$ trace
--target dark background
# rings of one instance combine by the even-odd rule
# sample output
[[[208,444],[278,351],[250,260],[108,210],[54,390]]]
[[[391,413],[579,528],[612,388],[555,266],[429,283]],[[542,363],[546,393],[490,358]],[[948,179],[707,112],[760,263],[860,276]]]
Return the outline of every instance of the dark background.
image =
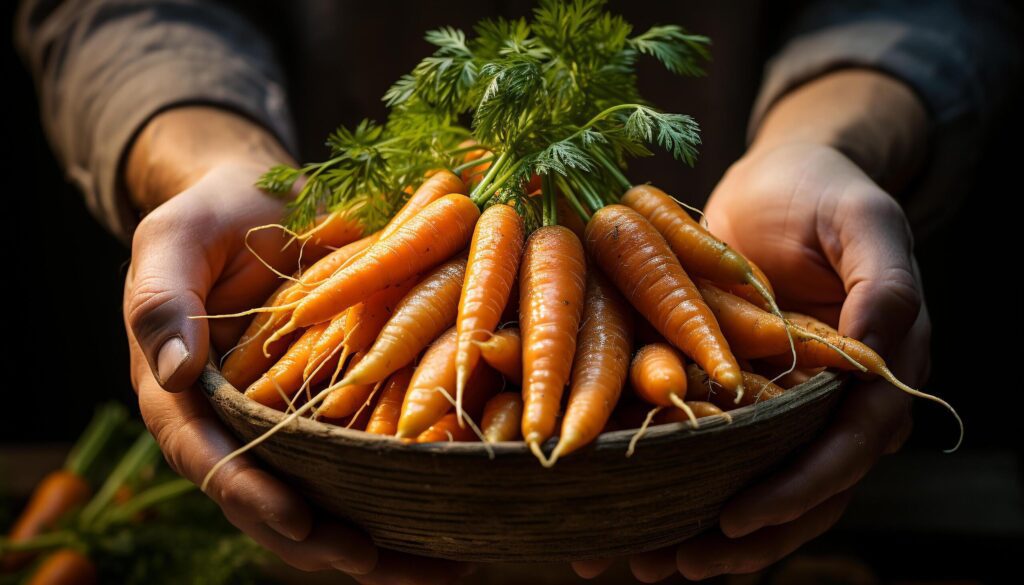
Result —
[[[918,401],[915,407],[915,431],[901,455],[887,458],[842,526],[821,544],[859,552],[890,575],[902,576],[899,567],[914,567],[909,577],[976,577],[995,569],[974,564],[979,556],[1008,563],[1007,554],[1022,543],[1020,393],[1021,313],[1019,219],[1021,138],[1024,118],[1019,106],[1002,113],[956,220],[916,245],[934,328],[932,345],[933,373],[925,390],[947,398],[963,416],[968,431],[962,451],[945,457],[938,453],[956,438],[952,420],[937,407]],[[0,447],[72,440],[79,434],[98,402],[113,399],[133,405],[120,304],[128,250],[91,218],[78,194],[65,182],[41,132],[32,83],[8,39],[4,44],[7,163],[5,187],[9,221],[4,233],[5,266],[4,407],[0,416]],[[746,120],[739,120],[725,150],[740,155]],[[735,99],[752,100],[753,83],[736,81]],[[712,69],[709,82],[728,85],[723,73]],[[449,22],[454,12],[438,14],[429,27]],[[701,185],[691,198],[706,198],[712,185]],[[5,8],[2,26],[9,31],[12,8]],[[365,94],[376,97],[386,88],[370,85]],[[333,123],[353,121],[336,117],[322,127],[325,134]],[[424,42],[421,53],[408,56],[410,66],[428,49]],[[1020,106],[1020,92],[1008,103]],[[930,489],[918,499],[908,494]],[[771,39],[752,39],[754,43],[770,44]],[[910,517],[894,520],[890,512]]]

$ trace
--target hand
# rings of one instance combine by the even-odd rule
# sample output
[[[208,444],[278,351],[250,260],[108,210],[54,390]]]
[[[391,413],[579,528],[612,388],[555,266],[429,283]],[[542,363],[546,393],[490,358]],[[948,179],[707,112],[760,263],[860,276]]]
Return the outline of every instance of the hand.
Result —
[[[221,351],[231,346],[244,324],[236,320],[191,320],[188,316],[235,312],[262,304],[276,284],[276,277],[247,250],[242,242],[250,227],[278,222],[283,210],[281,202],[252,187],[257,177],[272,163],[287,159],[282,150],[259,147],[272,139],[263,130],[236,116],[207,108],[173,110],[154,120],[141,136],[129,159],[127,179],[137,206],[155,209],[140,223],[133,239],[132,262],[125,282],[124,313],[130,348],[132,384],[137,389],[142,416],[173,469],[198,485],[213,465],[240,445],[220,423],[194,382],[207,361],[210,341]],[[446,582],[463,567],[448,562],[420,559],[377,550],[367,536],[349,526],[319,515],[290,487],[262,469],[252,457],[242,455],[216,474],[207,492],[234,525],[289,564],[304,570],[336,569],[353,575],[366,584],[395,582],[424,583]],[[278,269],[290,273],[298,259],[297,245],[281,250],[286,238],[277,230],[256,232],[248,239],[255,251]],[[196,149],[182,149],[181,134],[190,136],[186,144],[212,150],[219,137],[230,136],[230,146],[190,161]],[[189,134],[192,130],[214,134],[202,141]]]
[[[877,150],[861,144],[839,151],[835,137],[857,135],[849,132],[831,132],[814,108],[832,108],[832,116],[844,118],[821,93],[789,97],[773,111],[748,154],[731,167],[717,187],[705,209],[710,230],[759,265],[770,278],[782,307],[806,313],[836,326],[842,334],[862,340],[885,357],[895,375],[916,388],[928,377],[930,324],[912,248],[911,232],[900,205],[861,168],[865,166],[879,179],[907,176],[907,168],[890,168],[869,156]],[[850,492],[882,455],[897,451],[911,431],[910,397],[876,378],[850,386],[831,425],[781,469],[739,492],[722,509],[719,527],[675,547],[634,556],[630,563],[635,576],[643,582],[656,582],[678,571],[690,579],[702,579],[721,574],[754,572],[772,564],[830,528],[838,520],[850,499]],[[608,560],[573,564],[580,576],[592,576],[604,570]],[[914,134],[903,127],[892,128],[901,141]],[[892,153],[914,150],[902,147],[887,150]],[[821,124],[802,127],[808,120],[818,120]],[[858,164],[846,153],[860,153]],[[835,86],[822,93],[836,95]],[[871,79],[884,85],[894,81]]]

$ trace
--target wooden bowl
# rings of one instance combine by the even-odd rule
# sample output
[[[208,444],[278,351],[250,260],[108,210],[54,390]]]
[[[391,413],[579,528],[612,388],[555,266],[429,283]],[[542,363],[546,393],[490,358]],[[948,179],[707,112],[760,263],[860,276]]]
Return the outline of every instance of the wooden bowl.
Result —
[[[770,401],[732,411],[733,423],[709,419],[694,431],[682,422],[650,427],[630,459],[623,456],[634,430],[605,433],[590,447],[559,460],[554,468],[544,469],[521,441],[495,444],[493,461],[480,443],[405,444],[394,438],[374,435],[300,418],[255,448],[256,454],[320,507],[363,528],[379,546],[419,555],[469,561],[562,561],[621,556],[672,545],[716,525],[721,506],[735,492],[817,434],[837,402],[843,378],[827,371]],[[249,400],[228,383],[213,366],[207,366],[201,381],[217,414],[243,442],[256,437],[281,420],[284,414]]]

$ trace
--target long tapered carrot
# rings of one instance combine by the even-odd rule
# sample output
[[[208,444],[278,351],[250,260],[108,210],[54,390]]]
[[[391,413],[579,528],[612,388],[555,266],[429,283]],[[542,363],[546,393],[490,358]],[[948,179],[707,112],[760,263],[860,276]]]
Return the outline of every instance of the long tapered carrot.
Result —
[[[521,393],[517,392],[501,392],[493,397],[486,403],[482,417],[481,427],[486,440],[492,442],[513,441],[519,436],[523,405]]]
[[[49,473],[35,488],[27,505],[8,534],[8,539],[13,542],[30,539],[52,528],[70,511],[85,504],[92,492],[90,486],[82,476],[70,470],[62,469]],[[35,556],[28,552],[14,552],[0,556],[0,570],[11,571],[23,566]]]
[[[355,215],[347,209],[333,212],[318,220],[315,226],[299,236],[314,246],[325,248],[339,248],[355,241],[363,237],[364,227]]]
[[[747,390],[737,402],[737,394],[716,384],[710,380],[704,371],[695,364],[687,364],[686,373],[689,389],[688,398],[695,401],[708,401],[725,410],[731,410],[775,398],[783,394],[785,390],[765,377],[747,371],[743,372],[744,383]]]
[[[413,362],[418,354],[442,333],[455,323],[459,296],[462,289],[466,266],[466,259],[460,257],[449,261],[436,268],[412,289],[398,302],[390,318],[383,326],[363,360],[344,377],[343,384],[375,382],[382,380],[398,369]]]
[[[638,185],[628,190],[621,198],[621,203],[633,209],[645,217],[665,239],[689,275],[708,279],[714,282],[733,284],[747,284],[759,287],[769,298],[773,298],[771,286],[759,270],[755,271],[745,257],[714,236],[696,221],[671,197],[656,187],[649,185]]]
[[[420,434],[415,439],[417,443],[447,442],[471,442],[477,440],[477,437],[469,427],[460,427],[456,413],[452,413],[444,416]]]
[[[370,295],[364,301],[350,307],[346,312],[346,332],[344,342],[351,352],[366,352],[381,333],[382,329],[395,314],[399,305],[409,292],[417,283],[418,277],[415,275],[393,286],[389,286]]]
[[[317,415],[329,418],[340,418],[352,416],[365,404],[373,391],[375,384],[346,384],[339,382],[333,386],[317,410]],[[349,370],[356,366],[365,355],[361,352],[355,354],[349,366]]]
[[[522,341],[519,328],[514,327],[497,330],[487,341],[475,342],[481,352],[482,359],[489,365],[497,370],[513,384],[520,385],[522,381]]]
[[[309,293],[295,308],[289,322],[274,335],[285,334],[298,327],[307,326],[325,321],[377,291],[401,282],[418,273],[433,267],[448,258],[468,243],[480,212],[476,205],[465,195],[451,194],[436,200],[405,222],[391,234],[370,247],[361,257]]]
[[[582,325],[580,329],[573,367],[568,401],[557,444],[550,456],[549,463],[553,465],[559,456],[568,454],[589,443],[601,433],[617,403],[628,374],[631,349],[631,327],[629,307],[616,289],[595,270],[591,270],[588,274]]]
[[[306,330],[288,349],[285,354],[266,372],[262,376],[246,389],[245,396],[261,404],[275,408],[282,408],[286,406],[287,402],[301,386],[303,382],[303,372],[316,342],[330,323],[322,323]]]
[[[486,340],[499,324],[517,274],[524,243],[524,221],[511,206],[498,204],[490,207],[484,211],[476,225],[469,253],[464,282],[458,304],[457,328],[458,332],[456,360],[457,414],[461,417],[463,391],[469,376],[479,359],[480,351],[474,341]]]
[[[346,332],[347,313],[343,313],[332,319],[312,348],[303,373],[303,379],[307,380],[316,372],[318,378],[325,374],[330,374],[329,367],[320,367],[334,355],[344,362],[343,354],[347,355],[346,351],[338,354],[337,348],[343,345]]]
[[[287,349],[290,339],[286,337],[265,346],[266,340],[270,338],[280,325],[290,319],[291,311],[285,310],[280,312],[266,312],[256,314],[234,349],[227,357],[222,366],[222,375],[237,388],[246,388],[258,379]],[[305,271],[297,283],[289,282],[282,284],[268,300],[265,306],[284,306],[299,300],[318,283],[326,279],[341,265],[370,246],[378,238],[374,234],[347,245],[327,255]]]
[[[72,548],[62,548],[48,555],[34,570],[29,578],[25,581],[25,585],[95,585],[98,581],[98,573],[95,565],[84,553]]]
[[[524,413],[522,424],[522,435],[535,454],[540,453],[538,446],[553,435],[564,389],[569,380],[584,303],[586,267],[583,248],[578,238],[566,227],[555,225],[538,228],[527,241],[520,271],[520,327],[522,336]]]
[[[665,338],[708,371],[717,382],[732,389],[742,388],[741,370],[713,314],[661,235],[642,215],[623,205],[610,205],[596,211],[586,228],[586,246],[597,262],[630,302]]]
[[[403,206],[389,221],[387,225],[382,229],[380,235],[382,239],[390,235],[406,221],[417,214],[430,204],[448,194],[468,194],[465,183],[448,170],[442,169],[434,173],[416,189]]]
[[[439,393],[440,388],[450,393],[454,392],[455,374],[455,353],[457,337],[457,331],[453,326],[433,342],[424,354],[415,370],[403,402],[401,414],[396,435],[401,438],[414,438],[443,416],[450,404],[444,396]]]
[[[365,432],[392,436],[396,434],[402,403],[414,371],[413,366],[407,366],[392,374],[382,389],[380,398],[372,413]]]

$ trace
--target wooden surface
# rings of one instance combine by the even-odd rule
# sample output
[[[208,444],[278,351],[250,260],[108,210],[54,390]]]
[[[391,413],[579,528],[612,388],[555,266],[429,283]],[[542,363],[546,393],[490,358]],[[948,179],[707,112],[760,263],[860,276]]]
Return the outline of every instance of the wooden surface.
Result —
[[[623,456],[633,431],[604,433],[593,446],[559,461],[553,469],[543,469],[522,442],[497,443],[492,461],[481,443],[404,444],[393,438],[376,436],[305,419],[297,420],[257,447],[254,451],[319,506],[364,528],[381,547],[427,556],[474,561],[560,561],[624,555],[674,544],[715,525],[720,507],[728,497],[814,435],[826,421],[839,396],[842,378],[825,372],[778,398],[733,412],[733,424],[711,419],[695,431],[680,423],[651,427],[630,459]],[[218,415],[244,442],[254,438],[282,419],[283,414],[244,398],[210,365],[201,380]]]

